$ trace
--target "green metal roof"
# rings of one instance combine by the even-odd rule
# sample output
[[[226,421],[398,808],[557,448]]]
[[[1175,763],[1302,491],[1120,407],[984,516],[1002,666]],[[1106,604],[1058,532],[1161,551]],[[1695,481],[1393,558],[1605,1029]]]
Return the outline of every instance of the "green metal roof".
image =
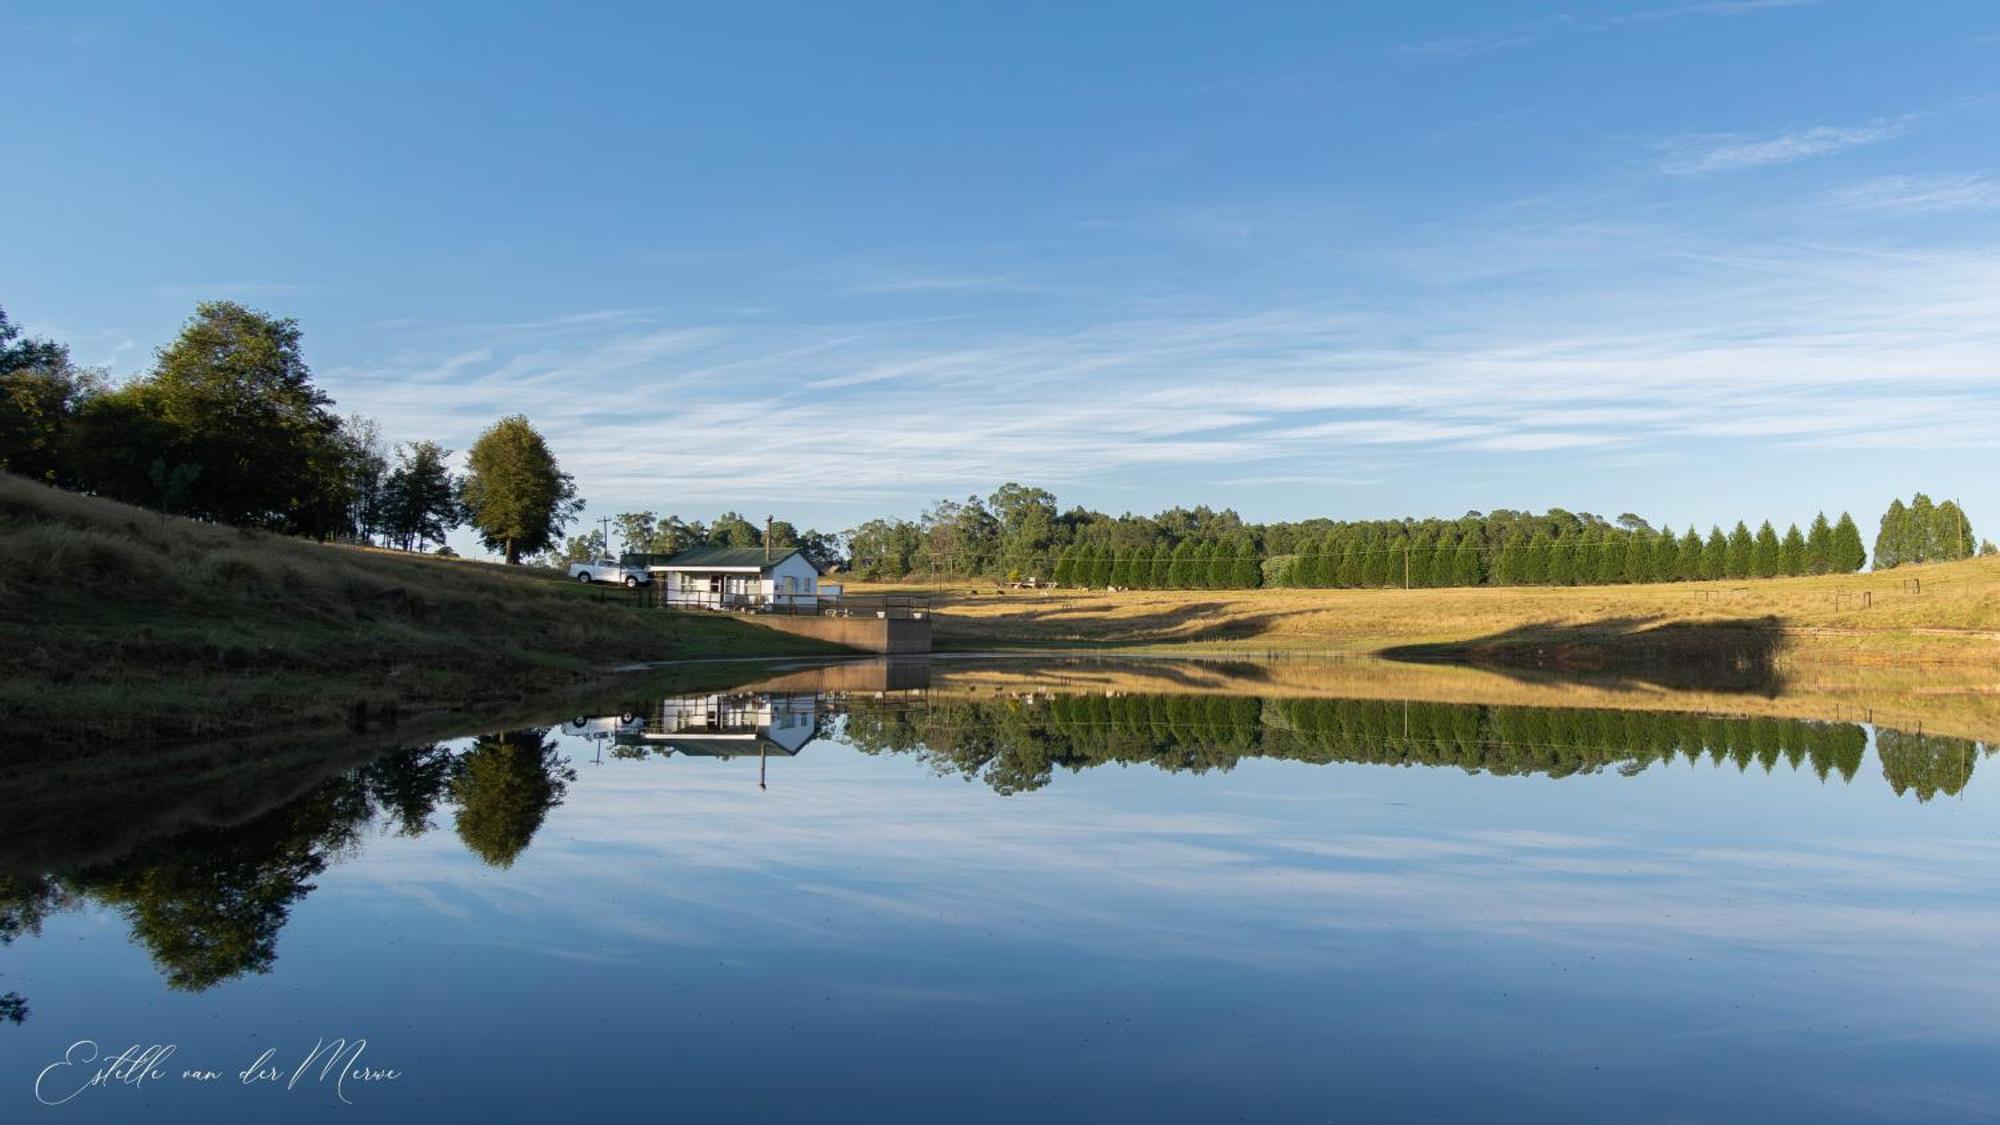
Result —
[[[768,556],[762,547],[735,548],[731,547],[704,546],[689,549],[669,556],[653,555],[631,556],[638,566],[679,568],[716,568],[767,569],[789,557],[800,553],[797,548],[773,548]]]

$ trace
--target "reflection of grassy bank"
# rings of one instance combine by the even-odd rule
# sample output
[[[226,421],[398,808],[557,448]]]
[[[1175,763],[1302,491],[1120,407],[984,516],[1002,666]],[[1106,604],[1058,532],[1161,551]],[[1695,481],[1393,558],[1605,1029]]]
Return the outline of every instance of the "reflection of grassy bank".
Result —
[[[228,826],[253,818],[399,746],[433,743],[483,732],[549,725],[569,717],[641,710],[661,695],[722,689],[768,672],[756,663],[691,664],[665,672],[593,679],[573,688],[546,691],[525,702],[509,702],[462,712],[432,712],[362,732],[270,733],[224,741],[200,740],[168,745],[129,744],[117,739],[78,741],[68,752],[52,753],[43,745],[35,753],[0,756],[0,792],[7,796],[0,820],[0,875],[58,870],[119,857],[148,842],[201,826]]]
[[[1629,650],[1642,645],[1656,629],[1770,620],[1787,659],[1845,664],[2000,662],[2000,559],[1977,559],[1868,574],[1763,580],[1592,587],[1485,587],[1403,590],[1086,591],[996,591],[990,583],[898,588],[938,598],[934,629],[941,650],[1074,645],[1146,648],[1196,646],[1223,651],[1366,653],[1397,645],[1450,645],[1503,636],[1526,646],[1541,643],[1540,631],[1577,641],[1577,653],[1596,644],[1590,628],[1619,622]],[[888,588],[850,584],[859,593]]]
[[[2000,673],[1976,667],[1886,668],[1841,666],[1786,668],[1780,691],[1744,690],[1732,675],[1699,687],[1696,681],[1669,688],[1625,672],[1525,675],[1464,666],[1408,664],[1363,657],[1124,659],[1102,656],[1026,661],[939,660],[932,662],[932,696],[949,697],[1042,691],[1111,693],[1178,692],[1205,695],[1252,694],[1268,698],[1351,698],[1445,703],[1693,712],[1823,720],[1874,721],[1890,726],[2000,743]]]
[[[488,707],[530,700],[589,679],[620,662],[696,656],[779,655],[830,651],[832,647],[718,618],[671,617],[635,609],[621,594],[581,588],[542,571],[329,546],[172,518],[0,475],[0,713],[15,744],[61,739],[151,739],[252,732],[278,726],[321,730],[434,708]]]

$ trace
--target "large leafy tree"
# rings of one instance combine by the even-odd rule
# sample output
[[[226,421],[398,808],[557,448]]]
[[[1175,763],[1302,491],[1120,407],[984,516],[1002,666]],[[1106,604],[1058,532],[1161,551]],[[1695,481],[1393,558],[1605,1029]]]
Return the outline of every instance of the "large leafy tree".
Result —
[[[227,522],[326,536],[345,522],[348,496],[348,460],[330,399],[314,385],[300,348],[301,333],[295,320],[275,318],[232,302],[201,303],[176,340],[158,353],[153,373],[135,389],[144,408],[165,425],[166,446],[155,458],[166,465],[198,468],[187,484],[181,505],[191,514]]]
[[[717,546],[740,548],[762,546],[764,533],[754,524],[736,511],[722,513],[709,527],[707,543]]]
[[[989,508],[999,522],[998,568],[1005,572],[1019,571],[1025,575],[1046,572],[1051,551],[1056,539],[1059,518],[1056,497],[1049,491],[1008,481],[988,497]],[[1137,566],[1137,560],[1127,560],[1129,566]],[[1124,584],[1142,584],[1135,580]]]
[[[524,556],[555,548],[565,527],[583,508],[572,477],[563,471],[541,435],[523,415],[503,417],[480,436],[467,455],[468,471],[461,488],[461,498],[467,518],[488,550],[502,551],[507,564],[518,564]]]
[[[460,483],[450,474],[447,462],[452,452],[431,441],[420,441],[397,450],[397,464],[386,482],[386,528],[403,549],[422,549],[427,542],[443,542],[448,531],[464,522],[459,496]]]
[[[348,466],[350,499],[349,534],[363,542],[372,543],[375,536],[387,533],[389,520],[387,505],[390,480],[390,451],[378,423],[373,419],[357,413],[348,416],[341,424],[340,440],[344,447]]]
[[[62,452],[70,420],[83,399],[102,387],[98,375],[74,367],[65,346],[45,339],[23,338],[0,308],[0,470],[49,482],[64,481]]]

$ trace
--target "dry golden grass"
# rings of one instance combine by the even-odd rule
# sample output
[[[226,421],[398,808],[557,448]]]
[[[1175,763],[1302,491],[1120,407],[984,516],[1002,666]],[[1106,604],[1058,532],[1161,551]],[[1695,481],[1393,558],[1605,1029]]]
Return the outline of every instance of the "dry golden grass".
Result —
[[[1992,662],[2000,657],[2000,557],[1869,574],[1635,586],[1464,588],[1417,590],[1080,591],[999,591],[990,583],[937,586],[848,584],[853,593],[927,593],[938,599],[935,627],[940,646],[960,649],[1077,644],[1147,648],[1188,645],[1224,651],[1370,653],[1398,645],[1461,644],[1510,635],[1515,642],[1588,637],[1591,630],[1652,630],[1671,625],[1716,626],[1734,622],[1770,622],[1791,658],[1855,663]]]

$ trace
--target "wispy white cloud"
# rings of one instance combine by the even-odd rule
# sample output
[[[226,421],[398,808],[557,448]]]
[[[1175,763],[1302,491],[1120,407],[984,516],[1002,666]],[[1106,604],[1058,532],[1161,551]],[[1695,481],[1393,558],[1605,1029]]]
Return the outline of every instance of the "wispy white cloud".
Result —
[[[921,276],[887,277],[870,281],[857,282],[845,287],[844,292],[854,295],[867,295],[909,293],[947,293],[986,290],[1024,290],[1032,287],[1015,279],[1002,276]]]
[[[1700,2],[1645,8],[1597,19],[1581,19],[1565,14],[1484,33],[1428,41],[1403,48],[1406,53],[1422,55],[1467,56],[1527,46],[1565,34],[1609,31],[1624,27],[1698,17],[1738,17],[1779,9],[1801,7],[1816,4],[1822,0],[1708,0]]]
[[[1662,145],[1661,170],[1672,175],[1699,175],[1787,163],[1885,141],[1907,132],[1912,120],[1904,118],[1846,127],[1823,125],[1772,135],[1713,134],[1676,137]]]
[[[719,507],[770,500],[857,505],[962,493],[1010,478],[1069,486],[1176,469],[1241,480],[1374,479],[1397,450],[1437,449],[1508,458],[1562,450],[1625,450],[1747,434],[1814,447],[1994,448],[2000,425],[2000,260],[1982,253],[1888,256],[1764,246],[1734,255],[1692,256],[1687,277],[1584,310],[1574,295],[1550,295],[1541,311],[1418,324],[1431,310],[1359,321],[1351,310],[1284,310],[1236,317],[1109,321],[1067,332],[897,326],[791,326],[776,334],[720,326],[578,325],[522,343],[406,352],[371,368],[324,373],[344,406],[379,415],[401,434],[439,437],[459,449],[490,416],[523,410],[543,426],[595,501]]]
[[[1881,176],[1829,192],[1824,199],[1828,206],[1838,209],[1922,214],[1927,213],[2000,210],[2000,175],[1950,174]]]

